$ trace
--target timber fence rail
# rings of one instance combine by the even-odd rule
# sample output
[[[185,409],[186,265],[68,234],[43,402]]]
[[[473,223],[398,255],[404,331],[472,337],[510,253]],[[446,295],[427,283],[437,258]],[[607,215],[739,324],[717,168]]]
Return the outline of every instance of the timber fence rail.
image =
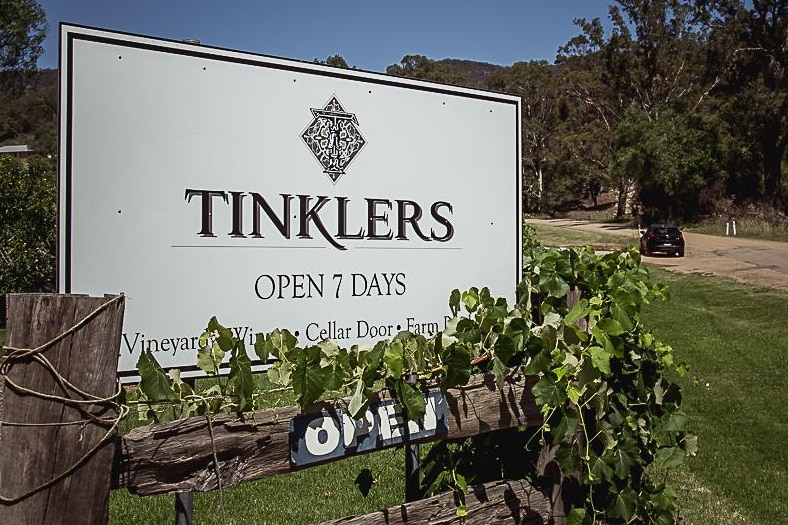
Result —
[[[290,420],[303,412],[297,407],[260,410],[240,415],[215,415],[210,419],[202,416],[136,428],[118,439],[118,453],[112,488],[126,488],[139,496],[184,491],[206,491],[285,473],[295,470],[290,461]],[[423,439],[418,442],[461,438],[514,427],[541,424],[541,415],[530,392],[533,382],[516,373],[499,391],[492,376],[475,377],[463,388],[449,390],[446,395],[448,410],[448,434]],[[310,408],[310,412],[323,410],[328,404],[319,403]],[[214,457],[218,458],[218,465],[214,465]]]
[[[210,491],[296,470],[290,459],[290,423],[294,417],[347,403],[318,403],[306,411],[293,407],[261,410],[244,414],[201,416],[135,428],[122,437],[115,434],[122,408],[115,403],[117,388],[116,373],[124,304],[122,296],[100,298],[46,294],[16,294],[9,297],[9,322],[3,369],[4,384],[0,458],[0,523],[108,523],[109,490],[124,488],[139,495]],[[504,524],[566,523],[567,495],[561,491],[566,480],[561,476],[555,478],[552,493],[546,496],[522,480],[507,480],[471,487],[466,498],[468,516],[458,519],[452,494],[443,494],[363,516],[341,518],[327,523],[336,524],[495,523]],[[499,389],[491,375],[476,376],[464,387],[446,391],[448,433],[406,442],[405,445],[442,439],[462,438],[516,427],[541,425],[543,419],[530,391],[536,379],[515,371]],[[536,473],[551,475],[549,451]],[[386,394],[381,392],[379,401],[386,401]]]
[[[453,494],[449,492],[365,515],[345,517],[324,522],[318,525],[408,525],[419,524],[442,525],[452,524],[473,525],[545,525],[558,522],[551,518],[552,504],[545,495],[535,489],[528,483],[522,480],[503,480],[470,487],[466,496],[467,514],[462,518],[458,518]]]

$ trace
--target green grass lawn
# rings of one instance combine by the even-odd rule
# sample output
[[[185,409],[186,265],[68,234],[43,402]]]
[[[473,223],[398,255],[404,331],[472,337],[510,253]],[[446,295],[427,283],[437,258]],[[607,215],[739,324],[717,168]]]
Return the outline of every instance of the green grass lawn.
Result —
[[[606,234],[552,226],[539,224],[529,224],[535,231],[535,237],[543,244],[550,247],[575,247],[590,246],[599,251],[604,251],[620,249],[625,249],[636,243],[636,239],[632,239],[614,234]]]
[[[743,285],[727,279],[673,274],[660,269],[652,269],[652,279],[669,285],[672,301],[649,305],[643,315],[660,338],[675,347],[677,358],[691,365],[692,373],[683,382],[685,408],[699,437],[700,454],[670,476],[670,481],[678,488],[687,525],[711,525],[788,524],[788,453],[784,446],[788,432],[788,417],[783,416],[783,407],[788,404],[788,389],[785,385],[788,369],[788,333],[781,321],[788,310],[788,293]],[[546,245],[579,246],[591,245],[597,248],[615,240],[576,230],[536,225],[536,238]],[[748,237],[788,241],[788,230],[753,222],[739,221],[737,233]],[[724,235],[723,223],[690,228],[700,233]]]
[[[699,439],[700,452],[673,479],[681,488],[689,524],[747,523],[788,524],[788,452],[785,447],[788,425],[784,410],[788,403],[788,333],[783,324],[788,302],[788,293],[743,285],[724,279],[700,276],[675,275],[661,270],[652,270],[652,279],[668,284],[672,297],[668,303],[647,306],[644,317],[660,338],[673,346],[678,359],[689,364],[692,371],[690,377],[683,381],[684,405]],[[717,514],[721,509],[728,509],[723,517]]]
[[[737,221],[736,226],[736,230],[737,236],[748,238],[770,240],[788,242],[788,225],[782,225],[760,220],[747,219]],[[726,236],[726,222],[722,221],[716,222],[707,222],[699,224],[686,226],[687,231],[711,235]],[[732,235],[732,227],[729,225],[727,233]]]
[[[194,522],[205,524],[229,524],[286,525],[309,524],[353,514],[366,514],[404,502],[404,455],[400,449],[391,449],[245,484],[223,491],[224,514],[219,491],[194,494]],[[112,491],[110,503],[110,524],[156,525],[174,522],[174,495],[139,497],[131,495],[126,491]],[[363,468],[370,468],[378,481],[366,499],[353,484],[356,477]]]

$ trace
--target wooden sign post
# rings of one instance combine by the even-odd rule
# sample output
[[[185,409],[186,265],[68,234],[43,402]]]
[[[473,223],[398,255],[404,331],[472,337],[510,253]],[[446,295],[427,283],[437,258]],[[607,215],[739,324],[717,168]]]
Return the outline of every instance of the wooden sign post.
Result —
[[[116,374],[124,308],[124,296],[99,298],[83,296],[44,294],[11,294],[9,298],[8,336],[1,370],[5,381],[3,395],[4,405],[0,430],[3,445],[0,449],[0,523],[63,523],[106,524],[108,520],[109,485],[115,448],[115,432],[120,415],[116,402],[117,388]]]

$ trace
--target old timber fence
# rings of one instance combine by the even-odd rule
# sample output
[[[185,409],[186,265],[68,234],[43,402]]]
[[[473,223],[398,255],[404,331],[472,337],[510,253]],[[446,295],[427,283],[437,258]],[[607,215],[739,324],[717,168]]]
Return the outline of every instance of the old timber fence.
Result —
[[[140,495],[210,491],[295,470],[290,458],[290,422],[303,411],[296,407],[259,410],[251,414],[198,417],[137,428],[120,437],[115,431],[125,408],[115,403],[117,392],[116,371],[124,307],[123,296],[99,298],[49,294],[11,294],[8,299],[8,330],[1,378],[5,379],[0,409],[0,524],[72,523],[108,524],[109,489],[125,489]],[[465,499],[469,514],[462,520],[457,517],[452,493],[410,502],[369,515],[343,517],[328,524],[411,524],[422,523],[511,524],[564,523],[573,480],[564,478],[546,450],[542,450],[538,473],[551,479],[553,491],[546,495],[523,480],[506,480],[470,487]],[[539,425],[542,419],[530,392],[531,383],[522,375],[513,375],[500,390],[491,377],[475,377],[467,386],[446,392],[448,433],[420,441],[462,438],[515,427]],[[310,411],[323,409],[326,405],[317,405]]]

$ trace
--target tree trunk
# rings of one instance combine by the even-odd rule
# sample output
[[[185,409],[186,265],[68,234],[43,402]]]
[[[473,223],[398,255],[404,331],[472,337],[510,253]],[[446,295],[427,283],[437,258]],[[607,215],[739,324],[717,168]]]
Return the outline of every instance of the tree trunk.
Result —
[[[551,491],[548,495],[551,507],[550,514],[553,518],[552,525],[568,525],[568,516],[573,508],[583,508],[582,481],[582,473],[579,469],[565,476],[554,456],[559,448],[559,444],[545,444],[540,451],[537,461],[536,470],[537,475],[550,481],[551,485]],[[578,288],[572,288],[565,299],[569,310],[583,298],[583,291]],[[586,332],[590,331],[587,317],[576,320],[575,325]],[[582,431],[579,427],[575,436],[574,446],[581,448],[583,437]]]
[[[635,180],[631,178],[622,178],[618,183],[617,209],[616,214],[616,218],[620,218],[633,212],[633,208],[636,200],[636,188],[637,184]]]
[[[535,169],[535,174],[537,181],[537,197],[541,207],[541,204],[544,192],[544,179],[543,170],[541,166],[540,166]]]
[[[624,216],[626,212],[628,189],[627,179],[622,179],[619,181],[618,188],[617,204],[616,213],[616,218],[620,218]]]
[[[762,144],[764,171],[764,186],[766,202],[777,210],[782,210],[782,160],[785,153],[785,142],[782,140],[777,140],[771,134],[763,139]]]

